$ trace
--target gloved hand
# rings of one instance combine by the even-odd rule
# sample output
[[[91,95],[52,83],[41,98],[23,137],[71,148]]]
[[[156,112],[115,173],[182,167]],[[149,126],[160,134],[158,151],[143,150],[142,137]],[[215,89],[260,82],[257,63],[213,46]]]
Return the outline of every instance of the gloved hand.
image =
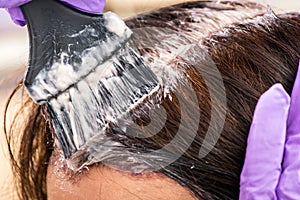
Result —
[[[300,68],[298,72],[294,85],[292,93],[290,98],[283,88],[281,84],[276,84],[263,94],[259,100],[256,107],[248,138],[245,162],[241,175],[240,186],[240,200],[266,199],[270,200],[279,199],[289,200],[294,199],[300,199]]]
[[[107,0],[59,0],[69,6],[84,12],[95,14],[97,14],[103,11],[106,1]],[[0,3],[0,8],[7,8],[8,12],[9,12],[12,19],[15,23],[20,25],[22,26],[26,24],[24,17],[20,8],[18,7],[30,1],[32,0],[2,0]]]

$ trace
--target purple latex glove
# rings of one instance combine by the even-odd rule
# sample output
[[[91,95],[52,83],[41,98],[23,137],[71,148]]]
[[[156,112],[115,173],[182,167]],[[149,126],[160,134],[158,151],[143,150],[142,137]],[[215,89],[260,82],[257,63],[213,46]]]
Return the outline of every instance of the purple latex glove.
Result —
[[[31,0],[1,0],[0,3],[0,8],[7,8],[8,12],[9,12],[11,17],[15,23],[23,26],[24,24],[25,26],[25,21],[22,13],[19,7],[17,6],[20,6],[30,1]]]
[[[293,90],[290,98],[283,88],[281,84],[276,84],[261,96],[257,104],[254,115],[249,134],[245,162],[241,175],[240,188],[240,200],[267,199],[282,199],[287,200],[296,199],[300,199],[300,69],[298,69],[298,73],[295,81]]]
[[[285,144],[284,157],[282,167],[282,172],[279,183],[277,189],[277,193],[281,198],[279,199],[284,199],[288,200],[293,199],[300,199],[300,70],[298,67],[298,73],[294,84],[293,89],[291,96],[291,100],[289,113],[287,123],[287,135]]]
[[[69,6],[81,11],[94,14],[97,14],[102,12],[104,8],[106,1],[107,0],[60,0],[60,1]],[[26,24],[25,20],[20,8],[18,6],[22,5],[32,0],[1,0],[0,4],[0,8],[7,8],[8,12],[9,12],[12,19],[15,23],[22,26]]]

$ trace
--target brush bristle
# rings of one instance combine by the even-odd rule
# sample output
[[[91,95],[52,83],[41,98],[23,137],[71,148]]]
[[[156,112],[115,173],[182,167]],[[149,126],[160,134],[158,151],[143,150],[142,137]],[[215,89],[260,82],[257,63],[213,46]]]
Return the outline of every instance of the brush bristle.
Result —
[[[149,94],[159,88],[157,77],[145,63],[141,56],[129,46],[129,41],[132,41],[132,32],[126,25],[115,13],[108,12],[93,17],[81,16],[85,19],[83,24],[79,23],[80,31],[76,30],[70,32],[62,31],[57,39],[54,35],[52,42],[40,45],[46,50],[40,53],[42,58],[33,58],[40,62],[31,62],[27,69],[24,83],[30,95],[34,101],[40,104],[46,104],[51,122],[54,129],[58,144],[65,158],[69,158],[72,154],[80,149],[88,141],[96,135],[102,133],[104,128],[109,122],[113,122],[122,116],[128,114],[134,105],[146,98]]]
[[[101,132],[109,122],[114,122],[120,117],[129,113],[132,106],[142,99],[147,97],[150,93],[158,89],[158,81],[155,75],[138,54],[129,46],[125,44],[124,48],[120,49],[114,56],[98,67],[86,77],[75,84],[65,92],[50,100],[47,104],[48,109],[58,140],[61,150],[67,159],[90,139]]]

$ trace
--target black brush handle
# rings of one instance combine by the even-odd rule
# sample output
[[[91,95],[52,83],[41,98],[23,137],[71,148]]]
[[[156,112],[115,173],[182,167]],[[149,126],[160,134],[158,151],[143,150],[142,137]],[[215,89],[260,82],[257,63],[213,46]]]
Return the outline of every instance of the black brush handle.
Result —
[[[106,13],[97,15],[80,12],[65,5],[58,1],[52,0],[34,0],[21,7],[27,23],[30,40],[30,50],[29,65],[26,72],[24,83],[30,95],[36,102],[41,104],[58,95],[63,92],[89,74],[96,67],[104,62],[112,56],[130,38],[131,32],[126,25],[122,26],[124,22],[113,13]],[[73,78],[64,85],[59,85],[62,75],[67,76],[69,71]],[[61,70],[54,71],[57,63],[64,65],[63,67],[69,67],[66,74],[61,74]],[[87,62],[83,61],[85,56],[92,57],[92,62]],[[111,24],[122,25],[115,28],[111,29]],[[123,27],[120,35],[119,27]]]
[[[79,52],[91,46],[95,41],[100,39],[96,37],[89,37],[87,41],[82,41],[79,45],[78,40],[74,41],[70,38],[66,37],[66,35],[70,35],[78,33],[81,30],[87,25],[92,26],[97,26],[97,29],[101,28],[99,24],[103,23],[102,15],[96,16],[97,15],[92,15],[75,10],[57,1],[51,0],[33,0],[33,1],[22,6],[22,10],[26,20],[29,32],[30,42],[30,52],[29,65],[30,67],[27,72],[26,77],[25,85],[31,84],[31,82],[43,68],[51,66],[54,60],[56,60],[60,53],[67,50],[66,48],[70,48],[67,44],[78,44],[72,47],[74,51]],[[74,63],[81,61],[76,59],[74,56]],[[101,32],[105,32],[105,30],[100,30]]]

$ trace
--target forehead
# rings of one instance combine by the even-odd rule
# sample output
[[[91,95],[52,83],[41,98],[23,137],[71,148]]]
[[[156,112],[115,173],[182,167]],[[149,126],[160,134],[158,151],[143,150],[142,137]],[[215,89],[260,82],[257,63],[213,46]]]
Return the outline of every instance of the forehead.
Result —
[[[73,179],[68,180],[58,176],[55,174],[56,170],[54,165],[49,165],[47,179],[47,183],[48,199],[90,199],[113,200],[117,200],[122,199],[126,200],[145,199],[156,199],[167,200],[171,199],[176,200],[194,200],[196,199],[190,191],[171,179],[159,173],[151,173],[140,175],[136,175],[122,172],[103,166],[93,166],[87,171],[82,172],[80,175]]]

